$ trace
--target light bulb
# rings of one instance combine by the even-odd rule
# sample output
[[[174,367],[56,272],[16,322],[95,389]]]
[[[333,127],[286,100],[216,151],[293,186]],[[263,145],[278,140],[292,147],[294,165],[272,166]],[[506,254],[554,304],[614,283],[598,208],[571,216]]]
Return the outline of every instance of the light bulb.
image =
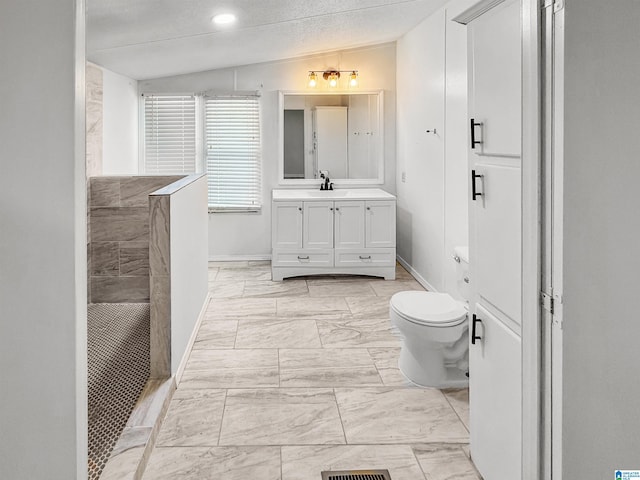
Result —
[[[213,17],[212,19],[213,23],[217,24],[218,25],[225,25],[229,24],[234,23],[236,19],[235,15],[234,15],[230,13],[223,13],[225,14],[220,14]]]
[[[350,85],[351,87],[355,87],[358,85],[357,74],[354,70],[350,75]]]
[[[309,77],[308,87],[312,88],[316,87],[317,83],[317,77],[315,73],[316,72],[310,72]]]
[[[337,86],[337,77],[335,74],[331,74],[329,80],[329,86],[333,88]]]

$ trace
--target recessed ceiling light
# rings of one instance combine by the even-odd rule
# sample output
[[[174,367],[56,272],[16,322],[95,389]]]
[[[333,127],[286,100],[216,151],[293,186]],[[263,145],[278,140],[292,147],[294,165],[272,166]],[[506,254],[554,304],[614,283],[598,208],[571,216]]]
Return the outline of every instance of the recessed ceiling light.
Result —
[[[224,25],[229,24],[235,22],[236,18],[234,14],[228,13],[224,13],[226,14],[219,14],[213,17],[212,19],[213,23],[217,24],[218,25]]]

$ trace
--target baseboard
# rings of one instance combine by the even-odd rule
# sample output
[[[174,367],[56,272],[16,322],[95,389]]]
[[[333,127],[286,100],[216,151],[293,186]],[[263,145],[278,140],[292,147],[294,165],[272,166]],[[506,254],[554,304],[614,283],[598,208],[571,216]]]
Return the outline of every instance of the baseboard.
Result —
[[[211,297],[208,292],[192,332],[189,340],[175,374],[175,379],[176,385],[179,385],[182,376],[191,352],[193,348],[196,338],[209,304]]]
[[[435,288],[420,275],[408,262],[398,255],[396,256],[397,260],[426,290],[433,292],[439,291]]]
[[[210,255],[208,261],[212,262],[215,261],[221,262],[226,261],[271,261],[271,254],[265,254],[263,255]]]

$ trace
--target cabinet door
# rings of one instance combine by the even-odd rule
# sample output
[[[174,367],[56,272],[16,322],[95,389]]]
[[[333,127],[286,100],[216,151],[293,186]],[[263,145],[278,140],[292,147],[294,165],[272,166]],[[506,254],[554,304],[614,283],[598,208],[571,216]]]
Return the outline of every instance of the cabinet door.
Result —
[[[473,239],[476,254],[473,258],[473,276],[477,301],[495,307],[503,314],[502,320],[518,333],[520,332],[521,316],[521,168],[485,164],[476,166],[476,173],[484,176],[477,180],[478,188],[484,194],[473,203],[471,212],[474,217]]]
[[[474,128],[476,139],[482,142],[474,148],[475,153],[485,155],[511,155],[520,156],[521,150],[521,51],[520,2],[511,0],[495,7],[470,23],[469,34],[473,61],[470,71],[471,88],[473,93],[470,99],[472,116],[480,125]]]
[[[316,202],[303,202],[303,248],[312,248],[329,249],[333,248],[333,242],[334,234],[333,230],[334,222],[333,202],[321,201]]]
[[[396,206],[395,201],[368,201],[364,203],[366,208],[365,217],[365,242],[367,248],[378,247],[383,247],[390,248],[396,246]]]
[[[364,201],[343,201],[334,203],[335,248],[363,248],[365,245],[365,234],[364,217],[365,205]]]
[[[298,249],[302,248],[302,223],[303,213],[302,202],[273,202],[272,207],[272,249],[285,248]]]
[[[476,318],[481,321],[476,323],[476,335],[482,338],[470,345],[469,355],[470,365],[469,377],[470,387],[470,444],[472,459],[485,480],[521,479],[521,339],[484,308],[475,304]]]

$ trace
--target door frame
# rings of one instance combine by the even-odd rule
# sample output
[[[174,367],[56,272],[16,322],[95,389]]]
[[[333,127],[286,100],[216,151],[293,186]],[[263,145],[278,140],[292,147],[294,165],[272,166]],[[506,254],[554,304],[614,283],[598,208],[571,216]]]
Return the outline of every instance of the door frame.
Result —
[[[564,0],[522,0],[523,50],[523,287],[523,385],[523,480],[562,479],[562,245],[563,140],[561,124],[563,112]],[[548,295],[547,300],[543,302],[542,292]]]
[[[545,70],[543,74],[542,99],[544,107],[542,136],[543,152],[542,162],[541,198],[546,217],[542,225],[544,231],[541,238],[543,252],[542,277],[548,286],[552,301],[551,311],[544,310],[543,363],[543,372],[545,385],[543,401],[544,429],[543,435],[545,460],[543,475],[545,480],[562,478],[562,337],[563,310],[562,306],[563,284],[563,170],[564,62],[564,0],[546,0],[540,5],[545,14],[542,27],[543,57]]]
[[[545,429],[542,424],[545,419],[543,403],[546,394],[542,375],[542,312],[540,301],[542,267],[541,248],[541,160],[541,128],[543,124],[541,113],[542,93],[541,8],[545,0],[521,0],[522,28],[522,224],[522,408],[522,480],[540,480],[544,461],[543,450]]]

